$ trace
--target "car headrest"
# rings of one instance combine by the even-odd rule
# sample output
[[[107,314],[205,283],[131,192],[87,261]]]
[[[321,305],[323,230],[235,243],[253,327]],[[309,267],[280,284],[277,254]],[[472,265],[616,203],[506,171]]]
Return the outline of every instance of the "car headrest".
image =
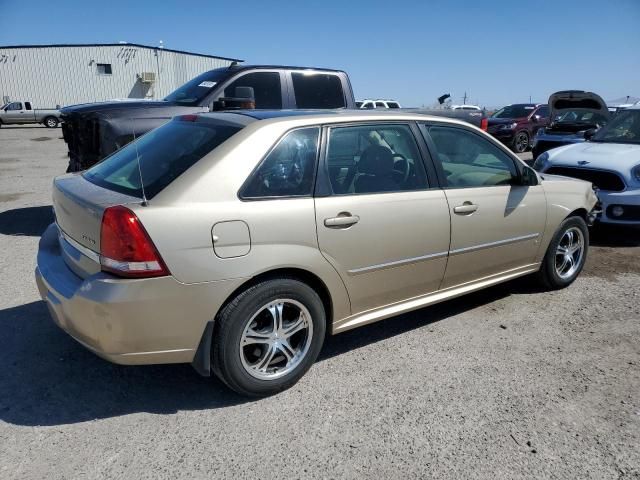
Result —
[[[393,171],[394,161],[392,152],[389,148],[382,146],[370,146],[361,155],[358,165],[358,172],[363,174],[374,175],[385,175],[389,174]]]

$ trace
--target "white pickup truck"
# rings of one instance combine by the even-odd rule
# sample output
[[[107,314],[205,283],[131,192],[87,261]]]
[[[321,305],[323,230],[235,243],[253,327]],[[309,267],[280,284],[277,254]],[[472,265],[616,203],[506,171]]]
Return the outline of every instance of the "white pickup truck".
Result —
[[[60,111],[56,109],[33,109],[31,102],[14,101],[6,104],[0,107],[0,126],[12,124],[28,124],[39,123],[49,128],[56,128],[60,122]]]

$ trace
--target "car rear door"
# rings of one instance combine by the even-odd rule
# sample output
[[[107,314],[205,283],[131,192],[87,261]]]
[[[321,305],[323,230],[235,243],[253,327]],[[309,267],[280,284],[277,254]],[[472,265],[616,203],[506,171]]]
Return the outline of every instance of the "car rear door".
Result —
[[[322,154],[316,187],[315,204],[318,241],[321,252],[341,276],[349,293],[353,314],[378,308],[438,290],[444,274],[450,238],[450,222],[447,201],[442,189],[438,188],[435,181],[435,170],[428,174],[415,136],[420,131],[408,123],[358,123],[325,127]]]
[[[533,268],[546,220],[546,198],[541,185],[521,185],[522,167],[502,147],[469,128],[456,125],[421,124],[421,128],[424,133],[446,194],[450,208],[451,218],[451,243],[448,262],[442,288],[448,288],[492,276],[511,273],[516,274],[524,269]]]

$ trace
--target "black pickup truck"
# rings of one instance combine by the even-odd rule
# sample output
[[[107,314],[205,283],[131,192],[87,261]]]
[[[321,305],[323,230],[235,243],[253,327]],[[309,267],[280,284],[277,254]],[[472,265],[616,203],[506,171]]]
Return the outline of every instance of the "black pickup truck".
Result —
[[[202,112],[241,109],[356,109],[355,100],[348,75],[344,71],[316,68],[281,66],[256,66],[233,64],[228,67],[211,70],[194,78],[160,101],[118,101],[84,104],[66,107],[61,110],[63,137],[68,146],[69,162],[68,172],[84,170],[137,137],[158,126],[177,115]],[[486,120],[476,112],[448,110],[413,110],[421,113],[453,117],[486,128]]]

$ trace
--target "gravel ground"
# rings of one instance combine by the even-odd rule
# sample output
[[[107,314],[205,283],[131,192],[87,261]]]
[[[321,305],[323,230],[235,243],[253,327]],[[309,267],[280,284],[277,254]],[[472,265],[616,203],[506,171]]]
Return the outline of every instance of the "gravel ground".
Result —
[[[597,229],[584,273],[569,289],[548,293],[536,290],[524,279],[329,338],[318,362],[296,387],[275,397],[250,402],[235,395],[217,381],[200,377],[188,366],[120,367],[96,358],[52,324],[32,280],[38,238],[50,219],[50,178],[66,169],[66,155],[60,129],[3,127],[0,134],[0,479],[186,478],[562,478],[599,479],[640,478],[640,231]]]

